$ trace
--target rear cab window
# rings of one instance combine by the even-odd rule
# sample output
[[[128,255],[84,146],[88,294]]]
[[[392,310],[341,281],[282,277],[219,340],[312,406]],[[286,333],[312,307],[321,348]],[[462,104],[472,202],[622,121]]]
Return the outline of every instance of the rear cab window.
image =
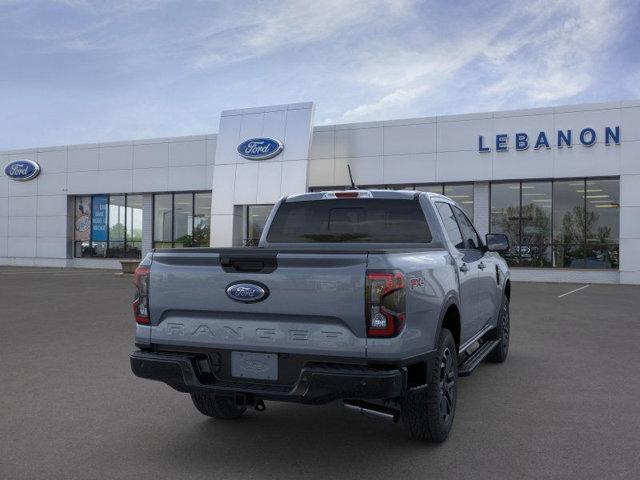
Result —
[[[266,240],[270,243],[408,243],[424,244],[432,242],[432,236],[422,209],[418,201],[414,199],[397,199],[359,198],[357,199],[329,199],[282,203],[277,210],[269,229]]]

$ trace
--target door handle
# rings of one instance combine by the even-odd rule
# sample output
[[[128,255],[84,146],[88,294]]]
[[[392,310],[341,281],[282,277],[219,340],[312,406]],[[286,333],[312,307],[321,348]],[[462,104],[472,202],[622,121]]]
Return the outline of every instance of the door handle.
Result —
[[[469,269],[467,265],[465,264],[467,263],[463,263],[460,267],[460,271],[463,272],[467,272]]]
[[[486,266],[482,261],[478,264],[478,268],[482,270],[483,270],[487,267]]]

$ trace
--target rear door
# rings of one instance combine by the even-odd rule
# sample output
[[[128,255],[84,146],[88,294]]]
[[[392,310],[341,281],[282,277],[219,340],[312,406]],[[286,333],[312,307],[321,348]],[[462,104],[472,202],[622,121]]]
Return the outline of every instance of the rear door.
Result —
[[[436,202],[435,204],[444,226],[445,231],[454,248],[452,255],[457,266],[460,289],[461,327],[461,343],[463,343],[474,335],[478,330],[479,317],[477,308],[479,291],[478,285],[479,279],[479,272],[478,267],[481,257],[480,252],[472,247],[467,243],[451,205],[445,202]]]
[[[478,294],[477,309],[478,315],[476,327],[478,331],[491,322],[497,311],[496,303],[497,285],[495,261],[489,252],[482,248],[482,243],[474,227],[462,210],[455,206],[452,206],[465,240],[467,247],[472,250],[476,251],[479,256],[479,262],[477,263],[478,273]]]
[[[234,249],[226,252],[213,250],[154,253],[150,282],[151,342],[155,344],[191,346],[267,352],[294,353],[357,357],[365,357],[366,331],[364,315],[364,285],[367,257],[367,253],[280,252],[257,249]],[[246,303],[230,297],[226,290],[237,283],[260,286],[267,293],[260,301]]]

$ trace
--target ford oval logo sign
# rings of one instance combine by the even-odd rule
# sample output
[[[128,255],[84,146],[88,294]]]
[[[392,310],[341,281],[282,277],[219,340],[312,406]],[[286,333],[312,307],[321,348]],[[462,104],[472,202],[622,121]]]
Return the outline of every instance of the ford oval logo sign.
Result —
[[[243,157],[250,160],[264,160],[277,156],[283,149],[283,144],[278,140],[270,138],[252,138],[241,143],[237,148],[238,153]]]
[[[255,303],[264,300],[269,294],[268,288],[264,285],[254,282],[236,282],[229,285],[226,289],[227,296],[233,300],[244,303]]]
[[[7,176],[13,180],[20,181],[27,181],[37,177],[41,170],[39,164],[31,160],[25,159],[13,161],[6,165],[4,171]]]

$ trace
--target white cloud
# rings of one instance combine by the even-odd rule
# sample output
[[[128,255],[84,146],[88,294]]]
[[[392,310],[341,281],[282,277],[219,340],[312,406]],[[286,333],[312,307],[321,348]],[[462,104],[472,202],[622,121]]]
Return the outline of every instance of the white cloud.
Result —
[[[320,2],[306,2],[302,8],[300,2],[293,0],[276,2],[273,9],[242,9],[234,15],[232,24],[215,22],[195,35],[194,42],[200,48],[193,61],[194,66],[200,69],[205,69],[261,57],[279,51],[317,42],[333,39],[342,31],[357,27],[372,25],[381,20],[390,21],[395,18],[402,18],[414,2],[409,0],[324,0]]]
[[[516,94],[521,101],[541,105],[567,100],[586,91],[594,81],[594,66],[601,51],[616,38],[616,31],[621,19],[609,1],[582,2],[576,0],[569,2],[540,1],[529,4],[516,3],[494,19],[488,27],[473,19],[469,25],[461,24],[458,34],[444,39],[426,36],[419,48],[407,50],[401,42],[389,42],[383,49],[376,45],[371,51],[363,53],[364,62],[353,76],[372,90],[366,101],[344,112],[339,121],[367,120],[380,115],[402,115],[407,106],[420,99],[453,90],[454,85],[466,84],[477,85],[476,99],[479,105],[508,105]]]

